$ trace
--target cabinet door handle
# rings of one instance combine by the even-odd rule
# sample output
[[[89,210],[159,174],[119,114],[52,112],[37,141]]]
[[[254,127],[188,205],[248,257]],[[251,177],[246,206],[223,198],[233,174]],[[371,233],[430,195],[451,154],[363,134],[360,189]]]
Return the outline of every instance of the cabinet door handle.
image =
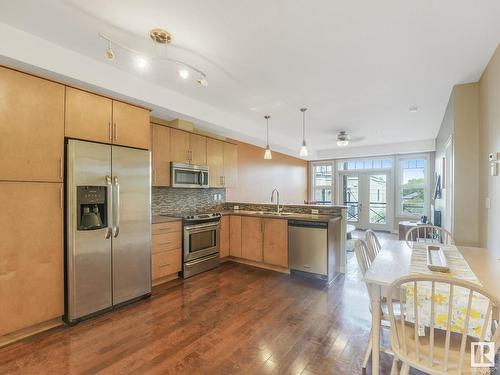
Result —
[[[117,125],[115,121],[113,127],[113,133],[114,139],[116,142],[117,138]]]
[[[59,191],[59,197],[60,205],[60,209],[62,210],[64,206],[64,200],[63,187],[61,187]]]
[[[109,137],[109,141],[112,141],[112,129],[111,122],[108,122]]]
[[[63,178],[63,160],[61,156],[59,159],[59,176],[62,181]]]

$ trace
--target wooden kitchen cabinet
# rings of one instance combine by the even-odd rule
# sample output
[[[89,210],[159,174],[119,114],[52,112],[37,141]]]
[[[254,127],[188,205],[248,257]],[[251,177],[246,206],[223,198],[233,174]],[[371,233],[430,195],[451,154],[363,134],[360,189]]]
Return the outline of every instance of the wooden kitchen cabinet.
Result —
[[[175,129],[171,129],[170,148],[170,152],[171,160],[175,162],[190,163],[190,137],[189,133],[181,130]]]
[[[223,216],[221,217],[220,228],[220,243],[219,241],[220,247],[219,245],[220,258],[226,257],[230,255],[230,216]]]
[[[209,167],[209,187],[223,187],[224,170],[224,142],[216,139],[207,138],[207,164]]]
[[[263,254],[263,259],[264,263],[288,268],[288,221],[281,219],[270,219],[266,218],[263,219],[264,225]]]
[[[134,147],[142,149],[150,149],[150,117],[149,110],[113,100],[113,144]]]
[[[2,240],[0,244],[0,336],[59,318],[64,314],[63,215],[63,183],[11,182],[0,182],[0,226],[2,230]]]
[[[66,87],[65,116],[65,123],[64,128],[66,137],[105,143],[112,143],[113,101],[108,98],[70,87]]]
[[[230,215],[230,255],[234,257],[242,257],[242,216]]]
[[[182,226],[180,221],[157,223],[152,225],[152,245],[151,249],[152,255],[152,284],[157,285],[177,277],[177,273],[181,271],[182,267]]]
[[[238,183],[238,156],[237,145],[226,142],[224,142],[224,157],[223,161],[224,179],[224,187],[237,187]]]
[[[66,87],[65,122],[65,136],[72,138],[146,149],[150,149],[150,133],[149,110],[114,100],[71,87]]]
[[[170,140],[171,128],[164,126],[155,124],[151,124],[151,129],[152,139],[151,143],[152,155],[152,186],[170,186],[170,164],[171,160],[170,155]]]
[[[241,220],[241,256],[242,258],[254,261],[261,262],[263,261],[263,219],[255,217],[248,217],[244,216]]]
[[[196,165],[207,165],[207,138],[203,136],[195,134],[190,134],[190,163]]]
[[[63,182],[64,143],[64,86],[56,83],[6,68],[0,67],[0,148],[1,152],[0,163],[0,180]]]

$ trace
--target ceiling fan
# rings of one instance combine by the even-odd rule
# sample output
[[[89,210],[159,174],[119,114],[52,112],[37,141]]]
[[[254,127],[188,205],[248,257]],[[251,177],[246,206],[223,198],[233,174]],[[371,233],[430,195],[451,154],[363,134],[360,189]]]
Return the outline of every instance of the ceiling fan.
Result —
[[[337,146],[341,147],[345,147],[349,145],[352,142],[356,142],[364,139],[362,138],[364,137],[359,137],[353,138],[345,131],[339,131],[337,134],[336,142]]]

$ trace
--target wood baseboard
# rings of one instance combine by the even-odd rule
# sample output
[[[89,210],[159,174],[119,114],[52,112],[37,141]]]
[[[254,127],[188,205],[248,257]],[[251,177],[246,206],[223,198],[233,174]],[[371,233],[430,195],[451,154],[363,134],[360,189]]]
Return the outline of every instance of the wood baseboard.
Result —
[[[287,268],[271,265],[265,263],[257,262],[245,259],[235,257],[231,256],[230,256],[223,258],[224,260],[222,261],[231,261],[244,264],[249,265],[256,267],[270,270],[286,274],[290,274],[290,270]]]
[[[14,332],[9,333],[0,337],[0,348],[30,336],[43,332],[56,327],[62,326],[64,323],[60,317],[44,322],[28,327],[22,329]]]
[[[167,282],[173,280],[177,279],[179,277],[177,272],[173,274],[169,275],[153,280],[152,281],[152,285],[153,287]]]

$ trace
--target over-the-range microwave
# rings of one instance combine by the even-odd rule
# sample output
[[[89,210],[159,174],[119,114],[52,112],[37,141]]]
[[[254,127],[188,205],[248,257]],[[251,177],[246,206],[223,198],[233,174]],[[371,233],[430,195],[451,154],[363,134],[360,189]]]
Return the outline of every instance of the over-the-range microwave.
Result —
[[[171,162],[171,187],[197,188],[209,188],[209,167],[175,162]]]

